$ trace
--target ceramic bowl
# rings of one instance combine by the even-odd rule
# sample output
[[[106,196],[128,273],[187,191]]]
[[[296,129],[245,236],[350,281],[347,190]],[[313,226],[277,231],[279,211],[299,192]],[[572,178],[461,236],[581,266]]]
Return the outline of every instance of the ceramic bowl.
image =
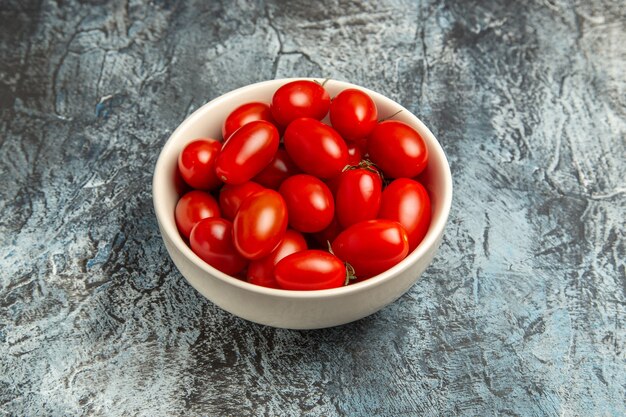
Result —
[[[345,88],[355,88],[365,91],[376,102],[381,119],[402,110],[393,118],[409,124],[419,132],[426,142],[429,153],[429,165],[419,179],[430,192],[432,208],[432,220],[429,230],[420,245],[401,262],[384,273],[362,282],[335,289],[311,291],[288,291],[257,286],[229,276],[210,266],[195,255],[178,233],[175,223],[174,210],[179,196],[174,185],[178,155],[188,142],[203,137],[221,138],[221,124],[230,112],[246,102],[257,101],[270,103],[273,93],[282,85],[295,79],[280,79],[252,84],[225,94],[204,105],[187,118],[173,133],[162,149],[155,168],[153,179],[153,203],[162,238],[174,264],[189,283],[204,296],[219,307],[239,317],[261,324],[283,328],[308,329],[331,327],[354,321],[374,313],[400,297],[414,284],[431,262],[440,244],[450,209],[452,196],[452,182],[450,168],[442,148],[430,130],[415,116],[396,102],[378,93],[350,83],[331,80],[324,85],[332,98]]]

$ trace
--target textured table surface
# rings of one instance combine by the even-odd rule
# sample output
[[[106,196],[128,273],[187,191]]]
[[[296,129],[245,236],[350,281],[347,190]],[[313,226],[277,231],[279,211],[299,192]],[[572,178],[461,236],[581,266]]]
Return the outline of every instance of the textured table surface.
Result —
[[[626,388],[626,285],[625,274],[626,160],[626,11],[621,1],[577,2],[546,0],[504,6],[489,2],[331,1],[266,2],[256,1],[193,2],[2,1],[0,12],[0,415],[314,415],[385,416],[416,415],[625,415]],[[169,259],[158,232],[151,201],[151,175],[160,149],[174,128],[197,107],[230,90],[261,80],[295,76],[331,77],[363,85],[394,98],[422,118],[443,144],[452,166],[456,194],[443,245],[430,268],[406,295],[375,315],[342,327],[316,331],[277,330],[243,321],[213,306],[186,283]]]

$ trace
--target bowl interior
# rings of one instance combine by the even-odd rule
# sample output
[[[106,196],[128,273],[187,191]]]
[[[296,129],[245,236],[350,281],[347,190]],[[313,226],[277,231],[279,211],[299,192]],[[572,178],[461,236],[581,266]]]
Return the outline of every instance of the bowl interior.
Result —
[[[174,185],[178,155],[188,142],[198,138],[208,138],[221,139],[221,124],[232,110],[245,103],[255,101],[270,103],[273,94],[277,88],[293,79],[282,79],[262,82],[244,87],[221,96],[206,104],[191,115],[174,131],[161,152],[155,170],[153,182],[153,197],[156,214],[162,230],[182,253],[209,274],[256,292],[297,295],[311,296],[317,293],[324,295],[337,294],[379,284],[392,277],[420,258],[429,248],[436,244],[446,223],[451,203],[452,191],[452,182],[449,166],[443,150],[429,129],[415,116],[399,104],[376,92],[345,82],[330,80],[324,85],[332,98],[345,88],[357,88],[368,93],[375,102],[381,119],[403,110],[392,119],[405,122],[417,130],[426,142],[429,152],[429,165],[419,179],[429,192],[432,208],[432,219],[428,233],[418,247],[396,266],[376,277],[345,287],[327,290],[299,292],[271,289],[258,286],[229,277],[204,262],[192,252],[180,236],[175,225],[174,212],[179,196]]]

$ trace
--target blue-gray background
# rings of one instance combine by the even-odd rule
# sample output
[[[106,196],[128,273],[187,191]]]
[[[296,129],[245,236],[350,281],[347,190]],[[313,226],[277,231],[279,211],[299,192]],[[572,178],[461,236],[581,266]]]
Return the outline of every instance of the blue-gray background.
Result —
[[[626,9],[622,1],[579,1],[545,0],[503,5],[496,2],[412,1],[181,2],[21,1],[0,1],[0,414],[5,415],[381,415],[624,415],[626,391],[625,264]],[[331,77],[360,84],[392,97],[422,118],[440,140],[449,157],[454,176],[455,196],[445,240],[432,266],[405,296],[375,315],[344,327],[308,332],[279,330],[248,323],[220,310],[196,293],[174,268],[159,237],[151,203],[151,175],[160,148],[174,128],[198,106],[230,90],[261,80],[293,76]]]

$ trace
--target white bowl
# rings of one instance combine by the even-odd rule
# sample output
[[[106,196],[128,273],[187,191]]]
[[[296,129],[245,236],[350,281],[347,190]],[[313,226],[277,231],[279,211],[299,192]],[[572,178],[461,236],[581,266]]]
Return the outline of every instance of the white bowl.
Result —
[[[289,291],[256,286],[224,274],[206,263],[193,253],[178,233],[175,223],[174,210],[179,196],[175,190],[174,179],[178,155],[187,143],[199,137],[221,138],[221,123],[233,109],[244,103],[254,101],[270,103],[273,94],[281,85],[296,79],[280,79],[257,83],[227,93],[202,106],[190,116],[176,129],[162,149],[156,165],[153,180],[153,201],[158,224],[166,247],[175,265],[191,285],[204,296],[221,308],[247,320],[276,327],[296,329],[309,329],[329,327],[354,321],[374,313],[403,295],[416,281],[431,262],[440,244],[451,205],[452,193],[452,182],[450,168],[442,148],[430,130],[415,116],[399,104],[376,92],[345,82],[330,80],[324,85],[332,98],[345,88],[355,88],[365,91],[376,102],[380,119],[403,110],[392,118],[407,123],[417,130],[426,142],[429,153],[428,167],[420,179],[430,193],[433,214],[429,230],[420,245],[401,262],[380,275],[356,284],[334,289],[311,291]]]

